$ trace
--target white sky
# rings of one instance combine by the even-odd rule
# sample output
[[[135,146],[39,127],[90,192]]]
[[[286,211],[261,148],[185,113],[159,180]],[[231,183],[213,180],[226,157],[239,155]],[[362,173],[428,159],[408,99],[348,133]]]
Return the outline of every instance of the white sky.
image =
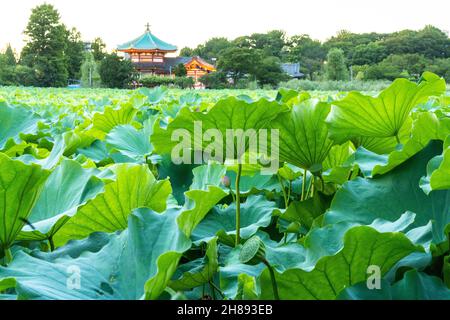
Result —
[[[144,32],[146,23],[150,22],[152,32],[164,41],[177,45],[180,49],[185,46],[194,47],[212,37],[223,36],[232,39],[238,36],[277,29],[285,30],[290,35],[306,33],[317,39],[324,40],[330,37],[340,30],[345,29],[355,32],[390,32],[405,29],[421,29],[427,24],[432,24],[446,31],[450,31],[450,0],[292,0],[116,0],[46,0],[59,10],[63,22],[69,27],[75,26],[82,34],[84,40],[92,40],[99,35],[107,44],[109,49],[115,48],[118,44],[131,40]],[[45,1],[39,0],[0,0],[0,49],[4,49],[7,43],[11,43],[14,48],[19,49],[24,45],[23,31],[27,23],[32,8]]]

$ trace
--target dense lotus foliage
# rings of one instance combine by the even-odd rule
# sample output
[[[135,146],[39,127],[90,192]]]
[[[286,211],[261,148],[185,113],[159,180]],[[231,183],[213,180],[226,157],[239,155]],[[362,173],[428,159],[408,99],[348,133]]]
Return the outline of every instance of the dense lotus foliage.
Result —
[[[450,101],[444,80],[426,72],[417,84],[401,78],[379,94],[354,92],[349,93],[299,92],[283,89],[278,92],[252,91],[185,91],[160,88],[130,91],[17,88],[0,88],[0,299],[450,299]],[[176,164],[171,161],[172,133],[177,127],[193,131],[194,121],[201,121],[206,129],[279,129],[280,166],[272,175],[261,174],[261,166],[211,161],[201,164]]]

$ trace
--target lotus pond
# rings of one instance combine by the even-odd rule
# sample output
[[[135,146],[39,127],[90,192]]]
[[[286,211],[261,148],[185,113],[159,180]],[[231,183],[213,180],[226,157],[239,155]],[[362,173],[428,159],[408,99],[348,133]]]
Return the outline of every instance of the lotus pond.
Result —
[[[450,101],[444,80],[426,72],[418,83],[399,78],[381,93],[298,92],[293,90],[267,91],[186,91],[162,88],[130,90],[88,90],[21,88],[0,87],[0,299],[130,299],[239,299],[450,299]],[[243,154],[227,154],[226,161],[211,160],[200,163],[174,163],[172,152],[179,142],[173,140],[174,133],[181,129],[188,133],[192,153],[205,152],[210,146],[207,141],[198,142],[194,125],[202,122],[203,130],[215,130],[224,136],[227,130],[277,130],[278,167],[268,175],[262,160],[252,164],[236,160],[251,156],[248,140],[243,141]],[[256,154],[259,160],[270,155]],[[275,146],[273,138],[268,141],[269,146]]]

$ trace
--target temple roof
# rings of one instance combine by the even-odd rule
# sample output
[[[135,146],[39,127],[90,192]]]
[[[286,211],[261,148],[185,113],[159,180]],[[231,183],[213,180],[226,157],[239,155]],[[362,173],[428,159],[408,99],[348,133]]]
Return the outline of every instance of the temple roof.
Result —
[[[145,33],[139,37],[133,40],[118,46],[118,51],[141,50],[149,50],[170,51],[176,51],[177,47],[161,40],[152,34],[148,28]]]

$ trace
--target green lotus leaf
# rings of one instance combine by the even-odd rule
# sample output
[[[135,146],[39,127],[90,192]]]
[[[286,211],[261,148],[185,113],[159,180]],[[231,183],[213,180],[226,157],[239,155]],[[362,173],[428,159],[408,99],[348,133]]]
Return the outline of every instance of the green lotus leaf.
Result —
[[[398,142],[396,137],[379,138],[377,137],[358,137],[352,139],[357,146],[361,146],[370,151],[379,154],[389,154],[397,149]],[[413,117],[408,117],[398,133],[398,140],[404,145],[410,138],[413,125]]]
[[[366,283],[361,283],[345,289],[339,296],[339,299],[352,300],[450,300],[450,290],[443,284],[441,279],[416,270],[410,270],[404,274],[403,279],[397,282],[392,285],[385,281],[380,282],[381,289],[375,289],[369,290]]]
[[[170,155],[164,155],[158,164],[158,172],[160,179],[170,178],[171,185],[173,190],[173,195],[178,203],[181,205],[183,205],[185,201],[185,192],[189,190],[189,186],[192,184],[193,176],[193,169],[197,167],[197,165],[189,164],[174,164],[171,160]]]
[[[191,190],[207,190],[207,186],[215,186],[220,187],[222,179],[226,175],[226,170],[225,166],[218,164],[206,164],[208,165],[203,165],[196,168],[192,169],[193,175],[193,179],[192,183],[190,187]]]
[[[185,192],[185,201],[183,211],[178,218],[178,220],[180,227],[187,236],[190,237],[193,231],[200,221],[202,221],[211,209],[216,204],[228,194],[217,186],[226,169],[222,165],[214,164],[197,167],[193,171],[193,181],[189,191]]]
[[[302,168],[299,168],[287,163],[284,163],[283,167],[279,168],[278,173],[279,176],[284,179],[289,181],[293,181],[302,176],[303,172],[304,171],[300,169]]]
[[[385,274],[400,260],[410,254],[422,249],[413,245],[405,235],[398,233],[380,233],[366,225],[350,229],[345,236],[343,249],[335,255],[321,258],[317,263],[312,271],[306,271],[299,269],[290,269],[282,273],[275,273],[280,299],[335,299],[345,288],[366,280],[368,267],[374,265],[380,268],[381,275]],[[261,274],[261,299],[273,299],[273,294],[268,269]]]
[[[192,232],[206,215],[206,214],[227,194],[217,187],[209,185],[205,185],[206,190],[200,190],[192,189],[185,193],[186,197],[186,203],[182,208],[178,208],[179,213],[176,219],[179,229],[189,239]],[[146,299],[157,299],[169,284],[176,270],[183,252],[168,251],[161,255],[157,261],[157,273],[145,283]],[[198,185],[195,181],[192,185]]]
[[[209,282],[217,271],[218,269],[217,244],[217,238],[213,238],[207,245],[205,256],[199,259],[193,260],[183,265],[179,266],[177,270],[169,284],[172,289],[180,291],[185,291],[199,286]]]
[[[121,164],[116,166],[112,169],[116,176],[116,180],[106,185],[103,192],[79,208],[71,218],[54,236],[55,245],[60,246],[72,239],[81,239],[94,232],[111,232],[126,229],[127,225],[127,218],[134,208],[148,207],[156,211],[161,212],[165,210],[167,198],[171,192],[170,182],[167,180],[157,181],[146,165],[139,165]]]
[[[235,205],[234,203],[227,207],[215,207],[198,225],[193,231],[192,238],[196,243],[208,241],[214,237],[221,230],[225,231],[227,235],[234,235],[236,232]],[[266,227],[270,224],[272,213],[275,208],[275,203],[268,201],[262,196],[251,196],[247,198],[246,202],[241,204],[241,236],[243,239],[247,239],[257,232],[258,229],[262,227]]]
[[[165,96],[166,96],[168,92],[167,88],[163,87],[157,87],[152,89],[146,88],[141,88],[138,90],[139,94],[144,95],[147,99],[147,101],[151,104],[156,104],[163,100]]]
[[[110,155],[107,149],[106,144],[104,141],[99,140],[95,140],[92,144],[87,147],[83,148],[77,150],[78,153],[84,155],[93,161],[97,163],[102,163],[110,158]]]
[[[279,146],[280,160],[285,161],[298,167],[314,172],[321,170],[323,161],[325,160],[333,144],[328,138],[328,129],[325,120],[330,110],[330,106],[326,103],[320,102],[310,99],[294,105],[289,113],[280,114],[271,124],[272,129],[279,129]]]
[[[280,218],[289,222],[299,222],[303,226],[309,229],[313,226],[313,221],[323,214],[329,207],[331,202],[331,198],[319,192],[314,194],[314,197],[308,199],[303,201],[292,201],[287,209],[281,215],[280,213]]]
[[[246,274],[240,274],[238,277],[237,281],[238,285],[237,292],[234,298],[236,300],[257,300],[258,298],[257,288],[256,281],[255,277],[252,277]]]
[[[125,104],[120,107],[121,108],[115,109],[111,107],[106,107],[102,113],[95,113],[93,117],[93,124],[92,129],[94,137],[98,138],[103,140],[106,134],[110,132],[115,126],[120,125],[130,124],[134,118],[138,110],[134,108],[132,104]]]
[[[324,172],[322,176],[325,182],[330,182],[339,184],[343,184],[343,183],[351,178],[351,171],[354,166],[347,164],[347,160],[352,156],[355,151],[354,144],[349,141],[341,145],[335,145],[331,148],[329,153],[327,157],[323,163],[323,168]]]
[[[35,132],[37,129],[37,124],[40,119],[39,116],[32,112],[28,109],[23,107],[13,107],[9,105],[3,101],[0,101],[0,150],[4,149],[6,144],[9,140],[13,140],[15,143],[19,143],[19,134],[26,134]]]
[[[36,159],[33,155],[29,154],[25,154],[17,158],[28,164],[33,163],[37,164],[41,166],[45,169],[52,169],[58,165],[63,157],[64,154],[68,147],[68,143],[71,143],[71,139],[73,138],[73,132],[66,132],[65,134],[59,135],[55,137],[53,145],[50,152],[46,158],[40,159]]]
[[[0,214],[0,248],[4,250],[11,246],[24,225],[24,221],[28,219],[50,172],[35,164],[27,165],[20,161],[11,159],[0,152],[0,210],[3,214]]]
[[[307,271],[313,270],[319,260],[324,257],[336,255],[344,246],[344,237],[348,230],[361,226],[357,224],[347,223],[340,223],[312,230],[303,240],[301,245],[295,242],[284,243],[284,241],[278,243],[270,239],[268,235],[262,231],[258,231],[258,235],[264,242],[266,249],[266,257],[270,264],[279,272],[283,272],[289,269],[301,269]],[[239,251],[239,246],[227,254],[224,264],[220,269],[220,276],[222,288],[228,298],[234,298],[238,286],[237,277],[244,273],[254,277],[258,277],[264,269],[264,265],[253,266],[249,266],[241,264],[238,259]],[[414,222],[415,214],[411,213],[406,213],[395,221],[387,221],[378,219],[372,223],[369,227],[379,232],[402,232]],[[427,243],[419,237],[415,237],[411,235],[407,235],[410,240],[416,245],[423,245]],[[431,227],[421,232],[416,232],[419,236],[425,233],[431,237]]]
[[[161,128],[158,124],[155,125],[154,132],[151,138],[152,143],[155,149],[158,154],[171,154],[174,149],[180,142],[171,138],[176,130],[183,133],[183,143],[189,144],[190,148],[197,151],[202,151],[212,144],[215,145],[216,141],[207,141],[200,136],[201,132],[195,132],[194,127],[195,122],[201,123],[203,134],[209,129],[216,129],[222,134],[222,154],[224,158],[235,159],[238,151],[243,153],[247,150],[248,144],[248,138],[242,137],[242,140],[233,139],[233,143],[226,141],[226,129],[242,129],[243,131],[252,130],[258,131],[259,129],[268,128],[270,122],[279,114],[287,111],[287,107],[276,102],[263,99],[253,102],[249,102],[233,97],[229,97],[218,102],[206,113],[192,111],[188,108],[183,108],[174,120],[168,124],[166,129]],[[234,145],[234,155],[227,156],[227,147],[231,148]]]
[[[18,237],[19,240],[44,240],[52,237],[77,210],[79,206],[84,204],[103,190],[103,182],[95,176],[98,170],[94,169],[85,169],[77,162],[73,160],[63,160],[59,166],[50,174],[28,220],[32,225],[26,225],[22,230]]]
[[[445,92],[446,89],[445,80],[432,73],[425,72],[422,77],[421,81],[417,84],[405,79],[398,79],[393,82],[391,86],[383,91],[376,97],[367,96],[357,92],[351,92],[342,100],[333,102],[333,108],[329,115],[327,120],[330,130],[330,138],[339,143],[345,142],[347,140],[354,137],[371,137],[384,138],[397,136],[401,128],[407,119],[412,109],[420,104],[425,102],[432,96],[438,96]]]
[[[431,159],[427,166],[427,175],[421,178],[420,182],[420,186],[425,193],[428,194],[433,190],[441,190],[450,189],[450,136],[448,136],[444,144],[444,150],[442,154]]]
[[[112,129],[106,136],[106,143],[111,152],[117,151],[122,155],[136,161],[145,162],[147,156],[151,154],[153,148],[150,142],[150,137],[152,133],[155,120],[155,118],[150,118],[144,122],[143,128],[139,130],[130,125],[119,125]]]
[[[249,174],[241,176],[240,181],[240,194],[243,196],[247,196],[251,194],[257,194],[264,190],[271,191],[276,191],[281,192],[281,187],[279,181],[276,176],[272,175],[262,174],[258,171],[257,171],[250,175]],[[230,178],[230,187],[233,192],[236,192],[236,172],[232,171],[228,171],[226,175]],[[225,190],[229,189],[223,187]]]
[[[419,181],[425,173],[425,169],[429,160],[442,152],[442,142],[434,141],[423,150],[385,175],[375,177],[371,179],[357,178],[344,184],[341,189],[337,191],[330,208],[324,218],[324,225],[335,224],[342,221],[355,223],[369,224],[378,218],[392,221],[398,219],[404,212],[409,211],[416,213],[416,221],[410,226],[417,227],[426,225],[433,220],[433,242],[437,244],[445,240],[444,229],[450,221],[450,191],[434,191],[427,195],[419,188]]]
[[[86,251],[79,256],[73,258],[63,253],[57,256],[53,255],[51,259],[43,259],[47,254],[41,254],[41,258],[32,257],[21,251],[17,253],[13,262],[8,268],[0,268],[0,280],[7,278],[14,278],[17,283],[16,290],[21,299],[53,299],[74,300],[83,299],[90,300],[95,299],[134,300],[142,298],[145,292],[144,288],[148,279],[155,276],[158,272],[158,264],[164,254],[171,253],[181,257],[181,253],[190,248],[190,242],[179,229],[176,220],[179,210],[171,209],[162,214],[157,213],[147,208],[142,208],[128,216],[129,228],[119,235],[111,234],[109,242],[97,252]],[[80,280],[78,288],[76,280]],[[168,268],[171,264],[163,266]]]
[[[403,145],[399,145],[399,148],[386,155],[382,155],[371,152],[361,147],[353,154],[353,163],[358,165],[366,177],[370,177],[379,174],[383,174],[391,170],[411,157],[421,150],[433,139],[442,140],[450,133],[450,126],[449,126],[438,119],[436,115],[432,113],[419,113],[413,123],[413,127],[411,133],[411,138]]]
[[[345,246],[343,241],[346,233],[353,228],[360,226],[365,224],[353,222],[341,222],[333,224],[327,225],[318,228],[314,228],[302,239],[302,243],[306,250],[304,260],[297,266],[304,270],[312,270],[320,258],[327,256],[335,255]],[[426,252],[421,254],[429,253],[429,249],[432,236],[432,228],[430,223],[423,227],[413,227],[414,223],[417,217],[416,213],[406,212],[397,219],[392,221],[379,218],[375,219],[372,223],[365,225],[379,232],[402,232],[413,244],[422,246]],[[403,265],[408,267],[409,260]]]

